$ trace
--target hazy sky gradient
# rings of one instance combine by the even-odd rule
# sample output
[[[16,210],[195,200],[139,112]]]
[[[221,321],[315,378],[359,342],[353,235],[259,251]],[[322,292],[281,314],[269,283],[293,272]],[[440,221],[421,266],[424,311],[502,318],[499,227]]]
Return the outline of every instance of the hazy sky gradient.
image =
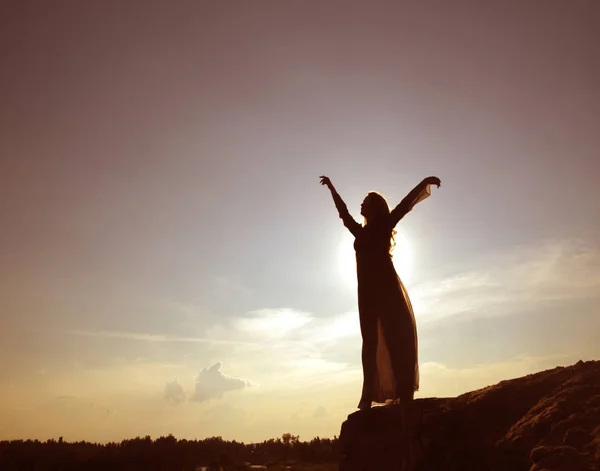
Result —
[[[599,357],[600,245],[600,7],[596,1],[426,1],[422,2],[284,1],[72,1],[4,2],[0,22],[0,437],[107,441],[138,435],[213,436],[250,442],[291,432],[304,438],[337,434],[342,420],[356,408],[361,387],[360,347],[351,242],[318,175],[329,175],[355,216],[366,191],[379,190],[394,204],[425,176],[438,175],[443,184],[401,222],[395,259],[415,306],[420,339],[421,396],[451,395],[555,365]]]

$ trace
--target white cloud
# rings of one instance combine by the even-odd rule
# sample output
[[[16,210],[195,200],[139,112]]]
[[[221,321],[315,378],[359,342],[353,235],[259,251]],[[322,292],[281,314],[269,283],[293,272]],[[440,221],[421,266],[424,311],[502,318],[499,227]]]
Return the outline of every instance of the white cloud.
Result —
[[[559,354],[543,356],[532,356],[524,355],[511,358],[506,361],[482,364],[462,368],[456,367],[451,367],[439,362],[427,362],[420,365],[421,379],[421,387],[418,396],[439,396],[450,397],[498,383],[503,380],[520,377],[554,367],[559,365],[566,366],[573,364],[582,358],[578,354],[570,352],[559,353]]]
[[[313,418],[320,418],[328,416],[329,414],[327,410],[324,406],[321,405],[317,407],[313,413]]]
[[[324,317],[325,318],[314,318],[311,323],[297,330],[298,335],[317,344],[324,343],[336,342],[342,339],[351,337],[360,336],[360,328],[358,311],[352,311],[340,315]]]
[[[409,291],[419,321],[426,322],[455,315],[468,314],[477,316],[506,315],[514,311],[513,307],[517,305],[521,308],[577,299],[593,298],[600,295],[600,249],[580,240],[547,241],[535,246],[517,248],[485,259],[475,269],[417,285]]]
[[[175,406],[180,404],[185,401],[185,392],[183,387],[176,378],[174,381],[166,383],[165,388],[165,397],[169,403]]]
[[[214,282],[214,292],[220,296],[243,295],[251,294],[252,290],[246,286],[240,283],[231,277],[220,275],[215,275],[213,280]]]
[[[149,342],[157,342],[166,343],[170,342],[191,343],[222,344],[226,345],[230,344],[238,345],[239,341],[226,340],[213,338],[199,337],[191,337],[172,335],[154,334],[135,332],[103,331],[91,331],[73,330],[68,332],[73,335],[101,338],[119,339]]]
[[[257,335],[265,337],[280,337],[303,326],[312,321],[312,317],[305,313],[286,308],[280,309],[264,309],[250,312],[245,316],[234,321],[234,325],[238,330],[251,335]]]
[[[243,422],[251,415],[247,410],[237,407],[231,405],[227,403],[225,404],[218,405],[206,411],[203,417],[207,420],[216,420],[220,422],[224,422],[238,425]]]
[[[344,374],[348,362],[344,357],[347,350],[345,343],[342,353],[335,349],[344,342],[354,339],[358,360],[360,353],[360,330],[357,312],[352,312],[334,316],[317,317],[306,313],[284,308],[253,311],[228,323],[210,329],[210,337],[236,339],[247,341],[246,345],[239,345],[234,349],[223,350],[223,354],[240,369],[247,371],[260,381],[262,390],[278,389],[285,390],[296,388],[301,384],[307,387],[329,381],[335,381],[338,376]]]
[[[199,374],[196,379],[195,391],[190,399],[194,401],[201,402],[214,398],[218,398],[227,392],[244,389],[253,385],[249,380],[232,377],[227,375],[222,372],[222,363],[219,362],[209,368],[204,368]]]
[[[42,404],[41,408],[51,410],[58,415],[65,417],[80,417],[83,413],[88,417],[92,417],[96,419],[102,419],[110,416],[115,412],[111,408],[98,403],[97,400],[91,398],[72,395],[64,395],[56,397],[51,401]]]
[[[294,394],[295,390],[323,388],[328,384],[338,385],[348,381],[355,382],[360,375],[360,358],[361,340],[357,311],[337,315],[319,316],[289,308],[275,308],[251,311],[237,318],[226,318],[208,327],[197,337],[109,331],[89,332],[75,331],[78,335],[150,342],[179,344],[167,346],[181,361],[179,370],[167,369],[163,378],[182,377],[194,370],[198,358],[208,358],[213,366],[200,372],[194,384],[184,384],[186,390],[193,393],[187,398],[199,402],[221,396],[227,392],[246,389],[250,384],[248,380],[226,375],[217,359],[225,361],[230,367],[261,384],[261,388],[239,397],[249,400],[275,393]],[[549,242],[530,247],[521,247],[488,257],[460,272],[413,287],[409,292],[414,305],[420,328],[435,329],[440,325],[437,320],[454,316],[501,316],[542,309],[551,304],[599,295],[600,291],[600,249],[580,241]],[[473,386],[478,382],[463,372],[452,371],[433,363],[421,365],[423,389],[427,384],[426,375],[433,370],[441,391],[455,391]],[[182,386],[177,380],[164,385],[164,395],[171,404],[179,404],[187,399]],[[512,345],[512,352],[540,351],[523,346],[517,338]],[[433,346],[424,357],[440,359]],[[473,377],[487,378],[485,367]],[[460,351],[452,360],[466,362]],[[433,337],[424,334],[422,346]],[[307,420],[312,416],[311,407],[306,410]],[[332,412],[331,404],[323,403]]]

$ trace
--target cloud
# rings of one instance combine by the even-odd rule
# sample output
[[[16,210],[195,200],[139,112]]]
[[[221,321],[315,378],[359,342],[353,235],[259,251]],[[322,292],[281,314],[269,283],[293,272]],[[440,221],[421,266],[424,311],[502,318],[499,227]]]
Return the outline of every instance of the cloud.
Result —
[[[314,319],[306,313],[287,308],[279,309],[263,309],[249,312],[247,315],[234,321],[234,327],[243,332],[250,335],[259,335],[262,337],[281,337],[307,324]]]
[[[227,375],[222,372],[222,363],[219,362],[209,368],[204,368],[199,374],[196,379],[195,391],[190,399],[197,402],[202,402],[214,398],[218,398],[227,392],[244,389],[253,385],[250,381],[243,379],[235,378]]]
[[[185,401],[185,392],[183,386],[179,383],[177,378],[171,382],[167,382],[165,386],[165,397],[171,405],[177,406]]]
[[[331,316],[320,318],[311,318],[311,322],[301,326],[293,331],[294,338],[300,338],[308,340],[315,344],[329,344],[338,342],[340,340],[360,336],[360,328],[358,312],[356,310],[339,315]]]
[[[570,351],[553,355],[541,356],[521,355],[499,362],[479,364],[467,367],[451,367],[439,362],[427,362],[420,365],[421,379],[421,385],[420,396],[441,396],[448,397],[453,396],[492,385],[507,379],[516,378],[555,367],[559,365],[568,366],[583,358],[578,354]]]
[[[228,276],[218,275],[214,275],[214,292],[220,296],[243,295],[251,294],[252,290],[246,286],[232,278]]]
[[[315,418],[320,418],[325,417],[329,415],[327,410],[324,406],[320,405],[315,410],[312,417]]]
[[[226,340],[221,340],[212,338],[194,337],[178,336],[132,332],[104,331],[91,331],[73,330],[68,333],[75,335],[100,338],[107,338],[129,340],[166,343],[171,342],[196,343],[235,345],[240,343],[236,341]]]
[[[516,305],[522,310],[530,306],[540,307],[545,303],[553,303],[598,297],[600,290],[600,249],[579,239],[568,239],[557,241],[546,241],[534,246],[514,248],[481,260],[476,268],[460,273],[414,286],[409,293],[420,322],[426,322],[456,315],[468,315],[483,316],[512,314]]]
[[[349,358],[353,364],[360,359],[360,331],[357,311],[340,315],[318,316],[286,308],[253,311],[224,325],[211,329],[211,335],[219,338],[242,339],[249,341],[247,345],[229,350],[226,354],[238,363],[245,363],[255,376],[259,376],[263,389],[296,389],[299,381],[306,385],[335,381],[340,374],[344,374]],[[335,347],[344,342],[342,353]],[[351,342],[355,349],[348,349],[346,341]]]
[[[422,360],[434,359],[447,365],[468,364],[465,353],[481,347],[483,340],[469,340],[463,333],[490,332],[490,316],[503,337],[495,337],[478,361],[498,360],[512,354],[548,352],[541,344],[554,342],[560,327],[538,329],[529,333],[523,329],[532,328],[540,313],[568,311],[571,301],[600,295],[600,249],[581,240],[543,241],[531,246],[515,247],[471,261],[466,260],[461,270],[412,287],[409,292],[415,308],[420,336]],[[182,378],[195,371],[197,358],[215,358],[236,366],[236,370],[261,384],[260,395],[291,393],[300,388],[315,390],[356,381],[360,376],[361,337],[357,312],[319,314],[284,307],[254,310],[235,317],[212,318],[198,335],[183,332],[178,336],[134,332],[78,331],[78,335],[100,338],[123,339],[123,344],[133,349],[145,346],[126,341],[149,342],[147,346],[172,353],[169,365],[162,367],[159,386],[167,401],[176,406],[187,400],[202,402],[229,392],[246,389],[250,384],[248,380],[224,374],[221,363],[211,363],[187,384]],[[574,347],[590,329],[589,325],[570,331],[570,340],[562,345],[566,348]],[[449,391],[461,384],[472,384],[462,373],[449,374],[445,382]],[[322,403],[334,415],[335,408],[320,401],[306,407],[304,417],[309,421],[316,406]],[[454,327],[455,320],[476,320],[465,329],[465,324]],[[508,328],[503,317],[519,313]],[[456,346],[456,354],[446,355],[450,342]],[[157,374],[148,374],[144,381],[150,383]],[[422,365],[422,374],[435,367]],[[173,371],[171,363],[180,365],[180,370]],[[436,377],[445,376],[442,368]],[[182,382],[171,381],[177,375]],[[444,347],[437,345],[445,339]]]
[[[41,407],[45,408],[63,417],[80,417],[83,413],[86,417],[101,418],[107,417],[113,414],[114,410],[106,406],[99,404],[94,400],[90,398],[82,397],[71,395],[60,395],[62,396],[57,396],[51,401]]]
[[[207,420],[217,420],[220,422],[225,422],[235,424],[239,424],[244,421],[250,416],[249,412],[241,408],[231,406],[230,404],[223,404],[214,407],[206,411],[204,418]]]

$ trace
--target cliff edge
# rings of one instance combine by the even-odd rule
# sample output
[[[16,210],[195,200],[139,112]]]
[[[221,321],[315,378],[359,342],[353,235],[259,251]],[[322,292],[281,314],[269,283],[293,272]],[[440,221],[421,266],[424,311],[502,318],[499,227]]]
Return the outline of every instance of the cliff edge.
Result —
[[[580,361],[572,366],[555,368],[497,384],[452,398],[431,398],[417,399],[407,406],[389,405],[352,413],[342,425],[340,437],[341,453],[339,471],[575,471],[600,470],[600,361]]]

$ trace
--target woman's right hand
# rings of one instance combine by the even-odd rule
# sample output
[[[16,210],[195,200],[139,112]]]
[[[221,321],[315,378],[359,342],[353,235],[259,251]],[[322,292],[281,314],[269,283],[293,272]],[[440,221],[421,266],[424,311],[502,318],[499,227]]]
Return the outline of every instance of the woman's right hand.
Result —
[[[438,177],[432,176],[425,178],[423,181],[424,184],[430,185],[434,185],[438,187],[439,188],[441,184],[441,180]]]
[[[333,187],[332,186],[331,180],[326,176],[322,175],[318,178],[321,178],[320,183],[323,185],[328,187],[329,188]]]

